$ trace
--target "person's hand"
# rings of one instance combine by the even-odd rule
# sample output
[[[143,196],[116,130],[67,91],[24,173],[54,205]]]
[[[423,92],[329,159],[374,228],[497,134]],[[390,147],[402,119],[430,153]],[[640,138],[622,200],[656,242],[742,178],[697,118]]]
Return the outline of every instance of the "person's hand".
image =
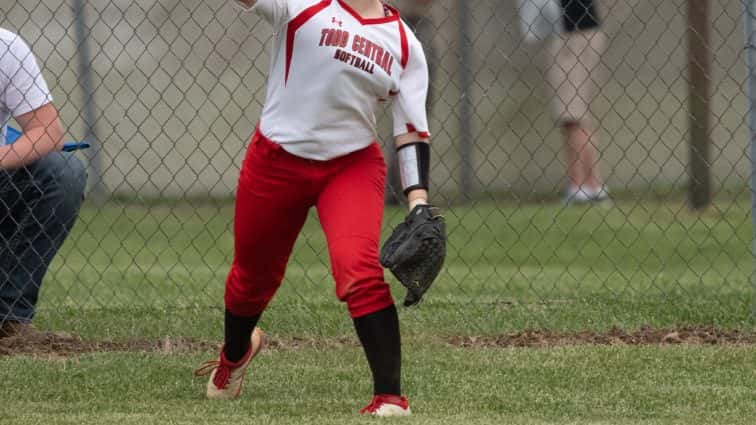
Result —
[[[407,195],[409,210],[413,210],[416,206],[420,205],[424,205],[428,204],[428,191],[423,189],[417,189],[412,191]]]

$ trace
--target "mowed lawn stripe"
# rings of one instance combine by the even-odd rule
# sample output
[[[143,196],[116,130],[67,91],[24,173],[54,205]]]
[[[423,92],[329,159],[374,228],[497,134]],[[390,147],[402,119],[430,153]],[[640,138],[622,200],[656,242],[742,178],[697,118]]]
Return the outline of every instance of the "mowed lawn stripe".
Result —
[[[751,347],[609,347],[581,346],[544,349],[471,349],[411,345],[405,348],[405,391],[412,399],[415,416],[401,423],[413,424],[440,423],[568,423],[751,424],[756,411],[756,351]],[[357,417],[356,410],[369,400],[370,386],[367,366],[358,347],[264,352],[255,362],[244,395],[238,403],[209,402],[202,399],[205,381],[193,379],[192,368],[215,353],[184,355],[130,354],[95,354],[67,359],[20,357],[0,358],[0,380],[5,384],[0,396],[4,419],[16,424],[35,423],[105,423],[114,419],[122,423],[310,423],[374,423]]]

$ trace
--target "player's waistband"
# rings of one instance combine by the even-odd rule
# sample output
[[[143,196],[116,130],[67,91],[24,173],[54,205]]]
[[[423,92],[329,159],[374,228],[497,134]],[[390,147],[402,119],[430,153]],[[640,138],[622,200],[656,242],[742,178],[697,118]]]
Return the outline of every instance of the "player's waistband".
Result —
[[[258,125],[249,143],[265,155],[273,157],[279,160],[283,160],[305,164],[331,164],[350,160],[357,156],[378,154],[382,159],[382,152],[378,143],[374,141],[373,143],[366,147],[339,157],[327,160],[321,160],[311,159],[299,156],[287,151],[282,145],[269,138],[262,133]]]

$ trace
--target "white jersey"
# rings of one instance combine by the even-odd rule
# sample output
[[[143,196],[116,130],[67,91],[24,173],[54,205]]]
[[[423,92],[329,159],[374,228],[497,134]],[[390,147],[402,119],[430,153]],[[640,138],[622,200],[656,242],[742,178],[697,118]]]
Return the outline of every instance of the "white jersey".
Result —
[[[27,44],[16,34],[0,28],[0,146],[6,143],[6,127],[10,117],[15,117],[35,110],[47,104],[52,102],[52,97],[34,56]]]
[[[428,87],[428,70],[422,46],[410,29],[400,18],[398,11],[387,5],[387,17],[370,19],[363,18],[342,0],[258,0],[251,9],[273,25],[274,31],[271,63],[265,103],[260,121],[260,130],[264,136],[282,145],[285,150],[297,156],[317,160],[328,160],[365,148],[376,140],[376,123],[375,114],[380,102],[393,101],[394,136],[416,131],[426,138],[429,132],[425,107]]]

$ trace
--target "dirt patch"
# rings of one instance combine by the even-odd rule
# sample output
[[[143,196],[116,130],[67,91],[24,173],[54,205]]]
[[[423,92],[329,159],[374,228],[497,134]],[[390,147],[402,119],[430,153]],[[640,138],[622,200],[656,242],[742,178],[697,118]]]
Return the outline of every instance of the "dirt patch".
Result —
[[[499,336],[459,336],[445,339],[450,346],[467,348],[495,348],[518,347],[542,348],[577,345],[679,345],[756,345],[756,333],[707,327],[659,328],[644,327],[631,333],[615,327],[604,333],[596,332],[561,333],[539,330],[530,330]],[[75,335],[59,332],[44,332],[38,331],[31,335],[17,336],[0,339],[0,356],[25,355],[56,357],[64,357],[97,352],[141,352],[167,354],[218,351],[221,342],[178,337],[168,337],[160,339],[133,339],[121,341],[86,341]],[[350,347],[360,347],[356,337],[326,338],[280,338],[267,335],[266,350],[331,349]]]
[[[152,352],[167,353],[192,352],[214,350],[218,348],[218,343],[197,340],[189,338],[166,338],[158,340],[136,339],[124,341],[84,341],[80,337],[66,333],[58,332],[35,332],[34,335],[16,336],[0,339],[0,356],[25,354],[30,355],[40,355],[65,356],[96,352]]]
[[[267,349],[280,350],[293,350],[306,348],[311,349],[326,349],[352,347],[360,347],[359,343],[356,337],[318,338],[280,338],[268,336],[266,342]]]
[[[0,338],[0,356],[21,355],[50,356],[60,356],[64,357],[88,353],[105,352],[145,352],[166,354],[196,352],[213,352],[218,350],[221,344],[217,341],[205,341],[191,338],[173,337],[152,340],[144,339],[133,339],[121,341],[86,341],[75,335],[59,332],[49,332],[35,331],[33,335],[16,336],[5,338]],[[266,350],[293,350],[306,348],[317,349],[323,349],[359,346],[356,338],[276,338],[268,336],[266,340]]]
[[[643,327],[631,333],[616,327],[604,333],[592,332],[560,333],[548,331],[530,330],[500,336],[464,337],[450,337],[447,342],[453,346],[470,348],[501,347],[531,347],[540,348],[579,345],[677,345],[681,344],[694,345],[756,345],[756,333],[736,330],[726,330],[713,327],[698,327],[664,328]]]

